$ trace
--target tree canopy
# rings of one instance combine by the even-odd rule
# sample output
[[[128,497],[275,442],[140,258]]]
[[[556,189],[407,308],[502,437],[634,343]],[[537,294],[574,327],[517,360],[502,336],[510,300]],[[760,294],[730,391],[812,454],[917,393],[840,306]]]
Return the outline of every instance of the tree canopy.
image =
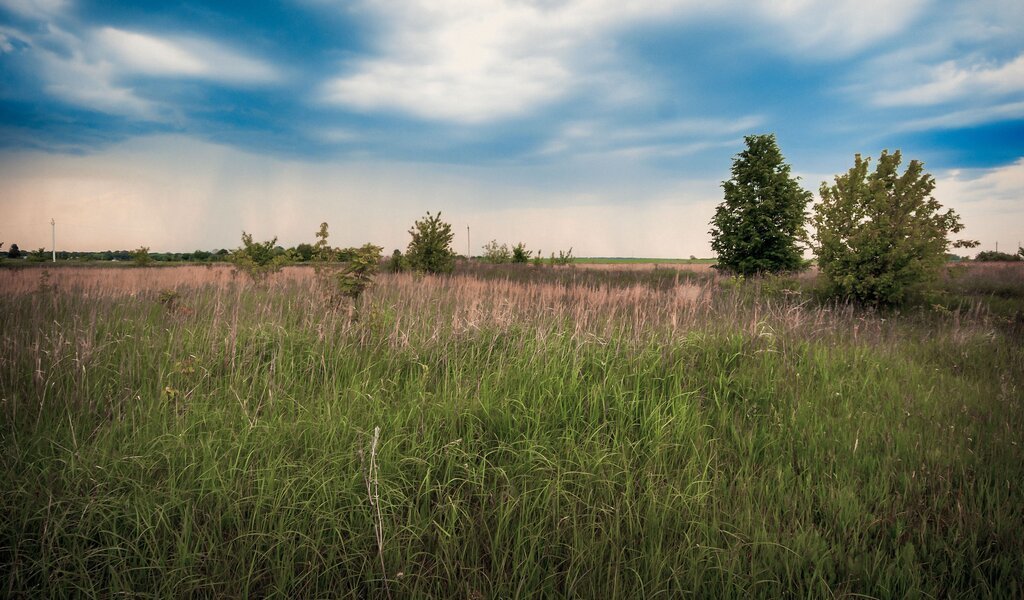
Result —
[[[918,160],[911,160],[903,174],[897,173],[903,157],[898,149],[893,154],[883,151],[873,172],[869,172],[870,160],[856,154],[854,166],[845,174],[836,176],[832,185],[823,182],[820,189],[821,203],[815,206],[813,224],[816,230],[814,249],[822,275],[835,294],[864,303],[876,305],[895,305],[902,302],[921,285],[933,278],[944,263],[946,252],[951,243],[946,236],[964,229],[959,217],[953,210],[942,211],[942,206],[932,197],[935,181]],[[977,243],[961,240],[952,245],[969,248]]]
[[[792,176],[773,134],[745,136],[747,148],[736,156],[732,166],[731,179],[723,182],[724,200],[717,208],[711,223],[712,246],[718,257],[718,268],[730,272],[745,275],[801,270],[804,265],[800,242],[806,237],[804,225],[806,207],[812,195],[800,187],[798,179]]]

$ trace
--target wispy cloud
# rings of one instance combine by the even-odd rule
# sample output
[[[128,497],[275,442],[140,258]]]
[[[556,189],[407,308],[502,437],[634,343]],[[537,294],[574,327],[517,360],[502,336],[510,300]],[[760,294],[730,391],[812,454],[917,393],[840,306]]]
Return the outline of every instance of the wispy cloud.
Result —
[[[875,103],[881,106],[920,106],[940,104],[969,97],[993,97],[1024,92],[1024,55],[1019,55],[1013,60],[1000,64],[964,64],[960,61],[947,61],[929,69],[926,82],[899,89],[878,92],[875,96]]]
[[[160,35],[111,27],[80,27],[65,15],[69,4],[58,0],[2,0],[4,7],[36,23],[30,28],[5,27],[0,38],[0,48],[5,52],[15,52],[14,39],[26,49],[22,57],[33,63],[41,81],[42,89],[52,96],[76,106],[139,120],[162,121],[172,117],[176,111],[161,98],[146,97],[138,91],[136,83],[142,78],[190,78],[237,86],[274,83],[282,79],[279,71],[267,62],[256,59],[217,41],[196,36],[178,35]]]
[[[998,209],[1012,207],[1019,209],[1024,208],[1024,157],[1010,164],[992,169],[975,169],[953,170],[937,178],[936,196],[962,206],[969,204]],[[1024,226],[1024,221],[1018,221],[1017,226]]]
[[[737,142],[736,135],[760,126],[765,121],[761,116],[751,115],[732,119],[680,119],[652,124],[632,126],[624,126],[609,122],[588,121],[572,122],[562,127],[537,153],[543,156],[572,154],[584,156],[607,155],[631,158],[674,157],[689,155],[712,148],[736,146]]]
[[[0,0],[0,6],[20,16],[32,19],[45,19],[63,13],[66,9],[69,3],[65,0]]]
[[[982,243],[981,250],[993,250],[996,243],[1001,243],[1001,248],[1014,249],[1024,236],[1024,157],[1010,164],[994,168],[955,170],[937,176],[934,195],[943,205],[957,211],[966,227],[960,237],[980,239]]]
[[[838,0],[833,2],[814,0],[762,0],[756,3],[756,13],[752,16],[741,1],[737,4],[735,17],[742,19],[754,18],[765,19],[784,33],[788,39],[780,44],[782,48],[800,52],[811,52],[820,57],[831,58],[861,51],[880,41],[902,32],[933,3],[928,0],[910,0],[899,2],[892,2],[888,0]]]
[[[161,120],[165,113],[157,103],[138,96],[132,88],[118,83],[118,71],[110,62],[91,60],[81,51],[74,51],[66,55],[44,48],[38,48],[35,54],[46,82],[44,88],[49,94],[72,104],[110,114],[145,120]]]
[[[166,37],[108,27],[104,27],[95,32],[95,51],[100,60],[106,60],[118,66],[120,72],[155,77],[191,77],[240,84],[276,83],[280,78],[278,71],[267,63],[245,56],[241,52],[207,39],[177,36]]]
[[[931,117],[910,120],[902,123],[895,129],[899,131],[922,131],[942,129],[955,129],[995,122],[1024,119],[1024,101],[982,107],[957,110]]]
[[[847,54],[900,31],[919,13],[926,0],[909,0],[895,5],[881,0],[851,1],[791,0],[783,3],[730,1],[711,5],[693,0],[641,0],[629,2],[606,0],[567,0],[563,2],[513,2],[508,0],[367,2],[361,12],[378,21],[377,55],[350,61],[339,74],[323,84],[321,98],[328,103],[360,111],[393,111],[425,119],[470,123],[477,123],[517,116],[595,85],[597,96],[635,87],[638,79],[620,65],[609,36],[626,29],[666,21],[720,20],[752,32],[773,50],[804,60]],[[761,31],[767,22],[774,31],[771,37]]]

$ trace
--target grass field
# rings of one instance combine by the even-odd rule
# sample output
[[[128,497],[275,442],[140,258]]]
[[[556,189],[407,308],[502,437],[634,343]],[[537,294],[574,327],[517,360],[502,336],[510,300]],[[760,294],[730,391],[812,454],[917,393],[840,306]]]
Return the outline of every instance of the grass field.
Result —
[[[933,302],[899,313],[878,314],[818,300],[812,277],[733,282],[705,269],[478,268],[443,278],[381,274],[356,311],[323,303],[310,269],[288,269],[264,288],[254,288],[222,266],[139,269],[0,269],[0,593],[9,597],[209,596],[232,597],[518,598],[523,597],[645,598],[704,597],[1023,597],[1024,587],[1024,269],[972,267],[949,272]]]

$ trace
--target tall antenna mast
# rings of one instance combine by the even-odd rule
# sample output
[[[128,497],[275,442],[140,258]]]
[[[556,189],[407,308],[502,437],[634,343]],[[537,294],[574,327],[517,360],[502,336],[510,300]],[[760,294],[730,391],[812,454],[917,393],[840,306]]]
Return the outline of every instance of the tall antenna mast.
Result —
[[[471,249],[470,238],[470,226],[467,225],[467,261],[471,261],[471,254],[470,247]]]
[[[55,239],[55,220],[51,217],[52,239],[52,262],[56,263]]]

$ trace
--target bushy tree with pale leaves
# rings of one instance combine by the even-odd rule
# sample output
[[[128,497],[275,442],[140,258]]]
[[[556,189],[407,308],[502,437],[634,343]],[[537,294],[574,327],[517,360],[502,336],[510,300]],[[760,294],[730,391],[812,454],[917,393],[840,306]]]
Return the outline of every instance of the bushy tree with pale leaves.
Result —
[[[894,153],[882,152],[874,171],[870,173],[870,159],[856,155],[854,165],[846,174],[835,176],[833,185],[823,182],[820,189],[821,202],[815,206],[813,224],[816,230],[814,250],[821,273],[833,294],[859,302],[879,306],[889,306],[901,304],[936,276],[943,264],[948,247],[974,247],[978,242],[962,240],[951,242],[947,235],[960,232],[964,227],[954,210],[945,210],[932,195],[936,183],[918,160],[911,160],[903,174],[899,174],[902,155],[898,150]]]

